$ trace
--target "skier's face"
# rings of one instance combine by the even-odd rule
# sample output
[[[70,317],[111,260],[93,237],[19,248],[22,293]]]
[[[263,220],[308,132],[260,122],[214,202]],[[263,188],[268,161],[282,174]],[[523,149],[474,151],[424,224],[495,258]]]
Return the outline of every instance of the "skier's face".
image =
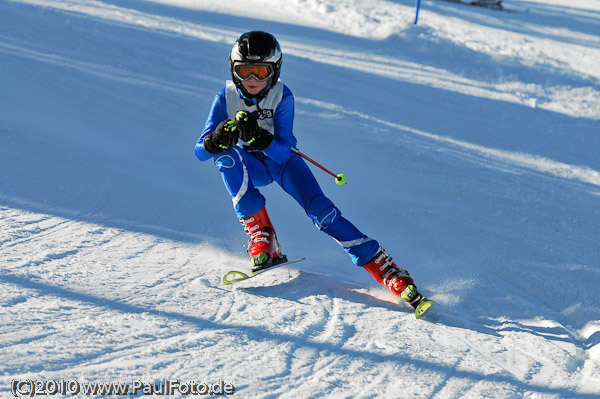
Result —
[[[268,79],[262,82],[255,79],[253,75],[250,78],[242,82],[242,84],[245,89],[249,94],[254,95],[258,94],[261,91],[266,87],[268,83]]]

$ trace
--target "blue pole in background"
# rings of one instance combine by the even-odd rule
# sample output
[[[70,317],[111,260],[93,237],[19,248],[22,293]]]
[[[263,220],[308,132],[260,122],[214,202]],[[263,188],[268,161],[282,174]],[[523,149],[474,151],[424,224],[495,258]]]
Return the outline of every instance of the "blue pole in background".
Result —
[[[420,7],[420,0],[416,0],[416,13],[415,17],[414,24],[417,24],[418,20],[419,11]]]

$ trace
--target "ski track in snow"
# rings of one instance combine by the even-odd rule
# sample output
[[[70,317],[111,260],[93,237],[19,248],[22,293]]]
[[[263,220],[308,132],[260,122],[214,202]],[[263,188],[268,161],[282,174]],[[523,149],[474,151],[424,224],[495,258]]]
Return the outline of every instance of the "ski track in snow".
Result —
[[[121,381],[125,377],[155,382],[158,371],[162,376],[215,381],[225,377],[239,389],[285,397],[339,395],[351,391],[359,397],[381,396],[410,397],[414,391],[429,397],[463,395],[473,396],[494,393],[500,397],[520,395],[530,392],[571,397],[577,389],[582,377],[594,375],[594,362],[586,356],[586,344],[579,336],[555,321],[534,318],[526,320],[488,320],[486,326],[464,317],[453,327],[460,315],[433,314],[429,321],[415,320],[411,311],[309,273],[283,269],[272,272],[275,276],[261,279],[268,286],[253,285],[226,291],[218,281],[229,265],[245,262],[208,247],[174,242],[146,235],[47,215],[1,207],[0,219],[4,227],[1,238],[4,266],[1,275],[3,320],[21,320],[3,327],[1,345],[5,359],[0,386],[5,390],[12,378],[37,378]],[[398,395],[405,380],[414,381],[410,394]],[[250,313],[258,315],[267,322],[258,327]],[[260,381],[248,373],[249,367],[260,370]],[[552,380],[571,383],[553,385]],[[32,363],[31,350],[37,355]]]
[[[450,206],[437,212],[435,184],[422,183],[427,195],[410,187],[410,180],[396,182],[394,173],[383,175],[390,187],[419,194],[420,208],[394,193],[388,201],[405,200],[407,213],[416,212],[416,231],[427,228],[427,214],[451,225],[439,235],[489,236],[481,258],[461,257],[462,247],[438,260],[425,259],[421,276],[430,271],[422,287],[438,302],[426,320],[416,320],[411,310],[397,305],[383,288],[356,284],[356,276],[344,277],[334,257],[287,267],[230,288],[221,284],[221,277],[227,270],[247,268],[247,258],[221,249],[225,237],[211,237],[210,226],[195,234],[169,226],[169,207],[147,204],[149,214],[127,218],[110,214],[111,196],[117,196],[119,187],[109,172],[93,194],[73,193],[84,205],[71,210],[59,191],[49,193],[46,199],[15,195],[11,169],[0,181],[0,396],[9,398],[12,379],[74,379],[101,382],[159,381],[165,378],[212,383],[222,379],[235,385],[237,397],[457,398],[461,397],[598,398],[600,393],[600,344],[598,247],[594,247],[600,180],[597,163],[585,158],[580,164],[455,137],[442,120],[431,130],[413,127],[346,102],[341,95],[330,100],[297,95],[298,115],[325,129],[348,129],[347,141],[357,139],[351,125],[374,127],[372,134],[364,135],[381,154],[389,147],[404,149],[405,162],[424,162],[412,170],[436,182],[435,164],[442,162],[460,190],[477,196],[477,185],[492,189],[497,181],[504,196],[481,212],[481,194],[454,215]],[[326,79],[331,68],[476,98],[564,115],[588,137],[600,116],[598,83],[599,35],[545,24],[543,18],[528,22],[437,2],[425,2],[418,33],[408,31],[412,5],[382,1],[345,3],[332,0],[313,0],[282,9],[278,2],[262,1],[283,13],[283,22],[309,27],[301,10],[319,27],[348,35],[350,27],[362,23],[358,37],[381,40],[397,34],[400,40],[421,41],[421,49],[404,57],[362,44],[344,43],[352,51],[314,40],[306,42],[292,33],[282,35],[283,50],[301,64],[307,53]],[[101,54],[116,58],[95,62],[37,42],[35,34],[28,41],[0,28],[0,58],[51,71],[39,95],[54,93],[52,73],[106,83],[108,90],[121,85],[175,98],[210,100],[221,81],[216,74],[194,75],[193,81],[167,74],[141,73],[126,62],[117,62],[118,50],[102,49]],[[36,16],[48,9],[78,21],[107,23],[104,33],[122,27],[230,46],[240,31],[209,23],[209,16],[198,22],[157,14],[144,2],[114,5],[103,1],[11,0],[2,4],[3,10],[27,6]],[[449,43],[469,51],[476,65],[484,54],[496,57],[506,66],[548,73],[548,80],[532,83],[513,75],[506,81],[450,66],[413,60],[424,47],[434,52]],[[0,114],[1,157],[27,165],[27,150],[38,156],[46,154],[19,145],[36,132],[21,132],[19,122]],[[596,3],[579,0],[567,9],[557,2],[518,2],[533,14],[555,18],[562,9],[583,24],[598,23]],[[211,2],[181,0],[177,3],[211,12],[235,15],[238,2],[216,6]],[[445,253],[454,241],[424,234],[431,247]],[[133,97],[131,103],[143,103],[165,119],[172,112],[147,99]],[[175,176],[158,174],[156,168],[148,172],[150,184],[169,183]],[[137,168],[97,151],[103,165],[115,162],[118,169]],[[39,138],[51,156],[62,156],[52,138]],[[140,138],[167,144],[155,131],[141,129]],[[79,147],[72,145],[74,163],[87,172]],[[463,213],[485,216],[484,222],[459,220]],[[186,182],[173,187],[189,203]],[[454,204],[453,190],[445,186],[443,202]],[[140,43],[140,64],[153,52]],[[472,186],[455,176],[463,171],[472,175]],[[388,231],[390,237],[403,237],[393,225]],[[119,105],[101,104],[116,114]],[[526,226],[513,232],[517,218]],[[462,269],[447,275],[458,261]],[[66,103],[77,110],[76,99]],[[578,210],[562,204],[570,200]]]
[[[509,168],[524,168],[561,178],[579,181],[600,188],[600,172],[590,168],[576,166],[529,154],[506,151],[486,147],[423,131],[367,115],[360,112],[347,109],[337,104],[330,104],[315,100],[301,99],[297,102],[308,104],[337,113],[355,116],[363,120],[401,131],[437,142],[439,147],[450,147],[461,153],[461,157],[467,159],[478,158],[474,161],[485,167],[495,167],[495,160]]]

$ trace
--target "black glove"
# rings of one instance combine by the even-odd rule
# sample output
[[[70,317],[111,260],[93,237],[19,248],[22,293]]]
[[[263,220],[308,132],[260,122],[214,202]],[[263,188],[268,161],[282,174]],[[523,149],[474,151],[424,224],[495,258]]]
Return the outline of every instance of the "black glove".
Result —
[[[236,124],[229,119],[228,119],[221,122],[217,127],[214,132],[211,133],[204,138],[204,148],[209,154],[214,155],[218,154],[237,144],[239,131]]]
[[[254,151],[264,151],[270,146],[273,141],[273,135],[265,129],[261,128],[255,117],[250,112],[244,111],[238,111],[235,118],[235,122],[239,129],[239,138],[248,144],[248,149]]]

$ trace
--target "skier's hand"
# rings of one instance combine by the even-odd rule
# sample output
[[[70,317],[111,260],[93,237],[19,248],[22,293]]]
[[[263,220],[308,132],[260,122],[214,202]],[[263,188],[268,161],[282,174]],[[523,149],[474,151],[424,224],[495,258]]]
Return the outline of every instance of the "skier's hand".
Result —
[[[236,123],[228,119],[221,122],[217,127],[214,132],[211,133],[204,138],[204,149],[213,156],[224,151],[228,148],[237,144],[239,131]]]
[[[252,113],[245,111],[237,111],[235,118],[235,122],[238,127],[240,132],[239,136],[242,141],[248,142],[253,136],[255,131],[260,128],[260,125]]]
[[[250,112],[244,111],[238,111],[235,118],[235,122],[239,129],[239,138],[248,144],[248,149],[256,151],[264,151],[270,146],[273,140],[273,135],[265,129],[261,128],[260,125],[256,119]]]

